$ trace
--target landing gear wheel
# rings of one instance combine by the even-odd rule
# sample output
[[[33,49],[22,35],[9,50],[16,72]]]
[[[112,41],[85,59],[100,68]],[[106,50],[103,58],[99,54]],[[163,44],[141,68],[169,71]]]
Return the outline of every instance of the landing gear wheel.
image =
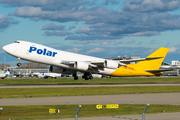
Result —
[[[85,76],[85,80],[88,80],[90,78],[86,77]]]
[[[77,73],[73,73],[74,80],[78,80],[78,78]]]
[[[21,63],[17,63],[17,66],[21,66]]]
[[[74,77],[74,80],[78,80],[78,77]]]
[[[93,76],[91,74],[90,79],[93,79]]]
[[[86,80],[93,79],[93,77],[91,73],[89,72],[85,72],[83,76],[81,77],[84,78]]]
[[[18,67],[21,66],[20,59],[21,58],[17,58],[18,62],[17,65]]]

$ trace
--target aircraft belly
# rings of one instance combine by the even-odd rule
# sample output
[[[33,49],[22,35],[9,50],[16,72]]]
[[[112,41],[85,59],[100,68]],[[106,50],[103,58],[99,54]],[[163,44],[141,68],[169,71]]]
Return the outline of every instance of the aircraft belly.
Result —
[[[98,72],[101,74],[103,74],[108,75],[114,72],[115,70],[116,69],[111,69],[105,68],[101,70],[99,68]]]

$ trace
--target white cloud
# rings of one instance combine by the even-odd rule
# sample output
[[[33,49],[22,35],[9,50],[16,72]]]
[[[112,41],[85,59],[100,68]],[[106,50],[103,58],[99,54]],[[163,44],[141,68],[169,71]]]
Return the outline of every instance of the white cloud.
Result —
[[[118,42],[117,42],[113,45],[120,45],[125,43],[121,41],[120,41]]]
[[[130,40],[132,41],[127,42],[127,44],[134,44],[136,42],[134,40]]]
[[[28,18],[32,20],[55,21],[59,23],[76,22],[83,22],[83,26],[76,26],[77,30],[73,30],[73,35],[71,34],[66,35],[65,40],[117,40],[121,39],[126,36],[152,36],[159,35],[162,31],[176,30],[180,30],[180,15],[176,14],[170,14],[169,11],[178,9],[180,6],[180,2],[177,0],[155,0],[157,1],[149,0],[134,0],[124,1],[122,7],[120,14],[118,11],[108,9],[108,7],[104,5],[95,5],[91,6],[89,1],[77,0],[49,0],[37,2],[34,0],[30,1],[30,0],[18,0],[0,0],[0,2],[12,7],[17,7],[16,11],[10,15],[19,17]],[[115,0],[107,0],[106,3],[113,3],[120,2]],[[63,36],[58,34],[51,34],[51,36]],[[105,45],[109,43],[108,42],[101,43]],[[54,26],[53,30],[58,26]],[[60,26],[57,28],[61,30]]]
[[[42,11],[40,7],[20,7],[16,9],[15,14],[18,14],[20,16],[29,16],[29,17],[33,16],[37,16],[38,17],[41,13],[42,15]]]
[[[180,49],[177,47],[172,47],[170,48],[169,49],[169,53],[176,52],[176,50]]]
[[[9,27],[10,25],[14,24],[18,24],[19,22],[14,20],[14,19],[4,14],[0,14],[0,29],[4,29]],[[1,30],[0,32],[2,32]]]
[[[100,43],[102,45],[110,45],[111,43],[111,41],[109,40],[101,40]]]
[[[90,27],[84,26],[82,27],[75,32],[77,33],[81,33],[82,32],[86,33],[92,29],[88,28]]]
[[[180,5],[180,1],[178,0],[165,0],[167,1],[163,0],[144,0],[140,1],[136,0],[128,0],[130,1],[125,1],[124,4],[124,8],[128,10],[135,11],[147,12],[152,11],[168,11],[178,9],[178,8]]]
[[[148,31],[144,32],[139,32],[131,34],[126,34],[129,36],[145,36],[158,35],[159,33],[160,32],[152,31]]]
[[[65,26],[61,25],[55,25],[54,23],[50,23],[45,25],[44,25],[42,29],[43,30],[64,30]]]
[[[51,31],[46,31],[44,35],[49,36],[62,36],[71,35],[72,33],[71,32],[61,31],[63,32]]]
[[[72,43],[79,44],[86,44],[93,43],[93,41],[91,40],[85,40],[81,41],[77,41]]]
[[[92,53],[96,53],[105,51],[105,49],[101,48],[95,48],[93,49],[92,49],[86,52],[87,54]]]
[[[79,48],[74,48],[70,49],[67,49],[68,52],[72,52],[77,53],[81,51],[81,49]]]

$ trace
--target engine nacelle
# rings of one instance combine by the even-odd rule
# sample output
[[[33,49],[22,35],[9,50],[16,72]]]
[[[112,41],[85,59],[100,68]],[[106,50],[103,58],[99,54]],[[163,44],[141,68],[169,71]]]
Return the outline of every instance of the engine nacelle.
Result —
[[[105,60],[104,65],[105,68],[116,69],[120,66],[119,65],[118,62],[111,60]]]
[[[50,72],[57,73],[63,73],[63,68],[58,67],[56,66],[52,66],[51,64],[50,68]]]
[[[51,71],[49,72],[57,73],[70,74],[74,71],[67,69],[65,69],[60,67],[54,66],[51,65],[49,70]],[[61,76],[62,76],[62,75],[61,74]]]
[[[88,70],[89,66],[90,65],[86,62],[78,61],[76,63],[75,61],[74,68],[76,69],[84,71]]]

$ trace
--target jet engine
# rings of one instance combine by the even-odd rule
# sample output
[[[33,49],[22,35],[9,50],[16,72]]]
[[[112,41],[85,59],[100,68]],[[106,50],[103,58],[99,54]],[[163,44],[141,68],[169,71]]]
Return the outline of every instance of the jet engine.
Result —
[[[55,66],[52,66],[51,64],[50,68],[50,72],[57,73],[63,73],[63,68]]]
[[[84,71],[88,70],[89,66],[90,65],[86,62],[78,61],[76,63],[75,61],[74,68],[76,69]]]
[[[116,69],[120,66],[119,65],[118,62],[111,60],[105,60],[104,65],[105,68]]]
[[[70,74],[74,71],[68,69],[60,68],[62,67],[52,66],[51,64],[49,71],[55,73],[61,73],[66,74]],[[61,76],[62,76],[62,75],[61,74]]]

